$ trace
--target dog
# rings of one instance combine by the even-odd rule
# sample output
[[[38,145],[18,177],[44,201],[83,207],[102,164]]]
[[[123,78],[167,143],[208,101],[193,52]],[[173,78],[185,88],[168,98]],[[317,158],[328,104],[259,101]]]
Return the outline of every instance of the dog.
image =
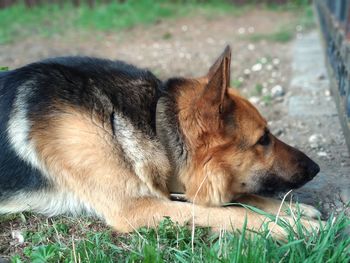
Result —
[[[162,82],[149,71],[118,61],[84,57],[64,57],[45,60],[1,73],[0,82],[0,214],[31,211],[51,216],[66,213],[75,215],[86,213],[98,216],[118,232],[129,232],[142,226],[155,227],[165,216],[183,225],[189,224],[233,231],[242,228],[245,223],[249,230],[259,230],[266,223],[275,236],[286,236],[285,231],[281,227],[270,224],[268,217],[240,206],[224,206],[231,202],[247,204],[276,215],[280,208],[280,201],[260,196],[299,187],[312,179],[320,170],[319,166],[302,152],[284,143],[271,134],[266,121],[249,101],[240,96],[230,85],[231,49],[228,45],[205,76],[197,78],[171,78]],[[308,228],[317,228],[319,212],[311,206],[300,204],[306,217],[300,221]],[[183,193],[187,202],[171,200],[171,193]],[[293,221],[287,214],[280,215],[288,221]]]

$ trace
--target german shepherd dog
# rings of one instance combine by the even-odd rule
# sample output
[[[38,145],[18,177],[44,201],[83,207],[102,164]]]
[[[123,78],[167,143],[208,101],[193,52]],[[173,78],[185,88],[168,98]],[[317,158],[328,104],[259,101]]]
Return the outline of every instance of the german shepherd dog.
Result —
[[[254,106],[229,87],[231,52],[230,46],[226,48],[204,77],[190,79],[184,78],[172,78],[162,82],[149,71],[137,68],[124,62],[84,57],[68,57],[48,59],[0,74],[0,213],[12,213],[22,211],[33,211],[51,216],[64,213],[77,214],[85,212],[99,216],[117,231],[127,232],[143,226],[155,227],[165,216],[181,224],[191,224],[210,227],[214,230],[224,229],[231,230],[240,229],[246,223],[248,229],[259,230],[264,223],[269,221],[267,217],[239,206],[224,207],[226,203],[235,202],[246,203],[276,215],[280,207],[280,201],[255,195],[262,193],[273,193],[299,187],[313,178],[319,171],[319,166],[303,153],[280,141],[270,133],[267,123]],[[317,227],[318,221],[311,219],[320,215],[312,206],[300,205],[306,217],[300,222],[310,228]],[[173,201],[169,195],[174,192],[183,192],[187,202]],[[282,236],[286,233],[278,226],[268,224],[275,236]],[[292,219],[283,213],[282,218]]]

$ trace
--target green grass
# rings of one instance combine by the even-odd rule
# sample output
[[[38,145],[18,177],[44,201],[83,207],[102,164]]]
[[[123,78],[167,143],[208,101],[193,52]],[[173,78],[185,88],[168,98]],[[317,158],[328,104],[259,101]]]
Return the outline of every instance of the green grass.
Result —
[[[259,83],[258,82],[255,86],[255,91],[254,89],[253,93],[255,96],[260,96],[262,93],[263,89],[263,85]]]
[[[153,262],[252,262],[256,263],[263,262],[350,262],[350,238],[346,230],[350,224],[350,218],[342,214],[336,218],[331,217],[319,233],[305,231],[301,225],[297,223],[297,229],[294,234],[291,226],[285,223],[280,224],[291,233],[285,242],[280,242],[269,237],[267,230],[255,235],[250,235],[245,227],[238,233],[211,234],[207,228],[196,228],[194,233],[193,246],[191,232],[188,228],[182,227],[166,219],[155,229],[140,228],[137,232],[127,235],[117,235],[107,228],[94,227],[94,223],[87,219],[77,222],[63,217],[54,219],[41,220],[41,224],[24,232],[25,240],[23,252],[11,257],[11,262]]]
[[[85,30],[118,31],[122,29],[129,28],[138,24],[149,24],[154,23],[162,19],[177,17],[197,12],[209,16],[227,13],[234,15],[240,14],[246,10],[245,7],[238,7],[223,0],[211,0],[204,3],[194,0],[187,1],[143,0],[128,0],[123,2],[113,1],[105,4],[101,3],[92,8],[85,4],[78,7],[74,7],[68,3],[62,6],[55,4],[45,4],[29,9],[22,4],[18,4],[8,8],[0,10],[0,44],[10,42],[21,38],[36,35],[50,36],[56,34],[61,34],[70,29],[76,30]]]
[[[298,17],[295,22],[281,26],[279,29],[274,32],[267,34],[254,34],[248,38],[252,41],[257,42],[263,40],[274,42],[286,43],[294,39],[296,32],[296,28],[297,26],[301,27],[304,32],[309,30],[315,27],[315,23],[312,8],[310,5],[303,5],[297,6],[290,7],[289,11],[292,11]],[[283,11],[287,9],[282,9],[280,8],[275,11]]]
[[[115,32],[141,24],[145,25],[154,23],[164,19],[175,18],[191,14],[199,14],[204,15],[209,18],[213,18],[223,14],[240,15],[250,9],[254,6],[255,1],[251,1],[244,5],[238,6],[224,0],[209,0],[205,1],[195,0],[182,1],[178,0],[169,1],[165,0],[127,0],[123,2],[113,1],[106,3],[98,3],[93,9],[84,3],[78,7],[73,7],[68,1],[63,4],[44,4],[30,8],[26,8],[24,4],[17,4],[5,9],[0,9],[0,44],[12,42],[25,37],[34,36],[50,36],[58,34],[63,34],[70,30],[91,32],[91,30]],[[286,5],[260,5],[261,7],[277,11],[292,11],[298,14],[301,12],[299,22],[306,29],[314,25],[312,11],[310,5],[305,0],[295,0]],[[258,41],[265,39],[270,41],[285,42],[291,40],[294,36],[295,26],[293,22],[293,25],[287,25],[270,34],[255,34],[251,36],[251,41]],[[171,35],[164,35],[165,39],[171,38]]]
[[[271,95],[264,95],[263,97],[262,95],[262,100],[265,104],[267,106],[271,105],[272,101],[272,99],[273,99]]]
[[[231,81],[231,85],[230,86],[238,89],[242,87],[243,83],[243,81],[238,79],[234,79]]]
[[[179,0],[168,1],[164,0],[127,0],[122,3],[118,1],[112,1],[109,3],[101,3],[92,8],[85,4],[75,7],[68,3],[63,5],[53,4],[44,4],[28,9],[21,3],[5,9],[0,9],[0,44],[12,42],[19,39],[30,36],[51,36],[57,34],[63,34],[70,30],[76,33],[77,31],[87,32],[91,34],[94,30],[115,32],[141,24],[151,24],[164,19],[180,17],[191,14],[191,15],[200,14],[212,19],[221,14],[240,15],[253,7],[254,1],[248,2],[249,4],[241,6],[234,5],[232,2],[223,0],[208,0],[206,1],[194,0],[183,1]],[[307,1],[301,0],[295,0],[286,5],[258,5],[262,8],[278,11],[292,11],[299,16],[299,23],[306,29],[314,26],[312,11]],[[265,39],[270,41],[285,42],[290,40],[294,37],[295,25],[287,25],[272,34],[255,34],[251,36],[251,41],[258,41]],[[164,34],[165,39],[171,38],[170,34]]]
[[[263,40],[265,40],[273,42],[279,42],[283,43],[288,42],[294,38],[295,32],[294,34],[294,29],[289,27],[281,27],[281,28],[277,30],[277,31],[270,34],[255,34],[250,37],[250,40],[257,42]]]
[[[277,11],[282,11],[289,10],[287,11],[294,10],[299,10],[303,8],[306,8],[310,6],[310,2],[313,2],[309,0],[289,0],[285,2],[287,3],[283,5],[282,5],[277,2],[279,1],[276,1],[276,3],[271,2],[267,4],[265,4],[267,8]]]

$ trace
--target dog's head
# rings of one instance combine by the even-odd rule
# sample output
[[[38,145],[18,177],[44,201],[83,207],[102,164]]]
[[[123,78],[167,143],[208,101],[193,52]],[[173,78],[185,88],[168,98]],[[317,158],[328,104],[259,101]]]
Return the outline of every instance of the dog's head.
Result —
[[[176,95],[179,125],[188,149],[189,159],[185,168],[179,175],[181,182],[185,185],[187,198],[193,202],[205,205],[220,205],[232,201],[237,196],[247,193],[273,193],[299,187],[313,178],[319,171],[319,166],[302,152],[280,141],[270,132],[266,121],[249,101],[238,95],[233,89],[229,88],[230,82],[230,69],[231,51],[228,46],[223,53],[210,69],[208,74],[204,77],[196,79],[188,79],[173,82],[177,91]]]

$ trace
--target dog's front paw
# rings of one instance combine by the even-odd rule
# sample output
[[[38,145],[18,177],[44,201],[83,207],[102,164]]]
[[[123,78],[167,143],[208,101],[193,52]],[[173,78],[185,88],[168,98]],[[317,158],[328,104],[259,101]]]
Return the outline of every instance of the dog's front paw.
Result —
[[[298,211],[300,211],[302,215],[307,217],[317,219],[321,217],[321,212],[317,209],[314,207],[310,205],[304,204],[297,204],[299,205],[294,204],[293,206],[293,210]]]
[[[281,241],[287,241],[290,234],[297,235],[309,236],[311,234],[317,234],[325,228],[326,222],[322,221],[318,221],[313,219],[302,218],[296,219],[290,216],[284,216],[278,219],[278,223],[274,222],[276,221],[271,221],[268,225],[270,231],[269,235]]]

